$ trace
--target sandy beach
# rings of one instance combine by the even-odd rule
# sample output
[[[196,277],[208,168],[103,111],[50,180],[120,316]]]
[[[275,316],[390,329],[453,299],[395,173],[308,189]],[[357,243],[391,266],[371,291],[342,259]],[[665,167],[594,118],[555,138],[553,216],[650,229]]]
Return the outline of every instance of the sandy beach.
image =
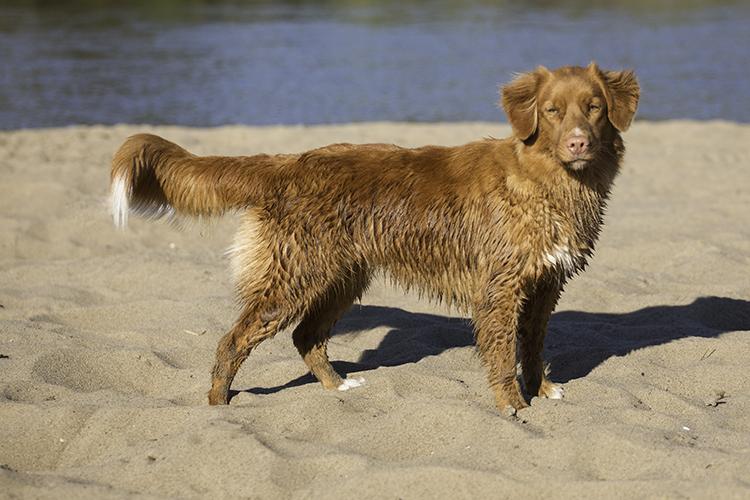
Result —
[[[127,231],[115,230],[107,209],[110,156],[129,134],[146,131],[159,134],[198,154],[239,154],[295,152],[334,142],[391,142],[406,146],[462,143],[488,136],[506,137],[510,127],[494,123],[420,124],[378,123],[333,126],[225,127],[206,129],[120,125],[75,127],[0,132],[0,498],[506,498],[656,497],[663,498],[749,498],[750,489],[750,217],[750,126],[726,122],[637,122],[625,136],[628,152],[610,204],[603,234],[589,269],[570,283],[552,320],[545,348],[552,380],[565,384],[565,400],[536,399],[513,420],[498,414],[474,349],[470,325],[441,306],[401,292],[381,280],[337,324],[328,350],[339,372],[365,378],[366,386],[346,392],[326,392],[308,375],[287,331],[260,346],[242,367],[232,387],[239,392],[228,407],[208,407],[206,399],[215,346],[237,314],[226,255],[236,222],[231,216],[219,222],[180,229],[132,217]]]

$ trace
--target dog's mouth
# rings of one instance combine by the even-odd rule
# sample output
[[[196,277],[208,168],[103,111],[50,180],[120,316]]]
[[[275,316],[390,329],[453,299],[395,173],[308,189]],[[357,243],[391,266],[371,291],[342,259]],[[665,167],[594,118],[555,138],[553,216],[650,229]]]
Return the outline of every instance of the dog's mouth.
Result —
[[[572,160],[563,162],[566,168],[575,171],[579,171],[585,169],[591,161],[591,158],[577,158]]]
[[[574,155],[567,151],[563,150],[558,152],[558,157],[561,163],[568,169],[574,171],[579,171],[584,169],[593,162],[597,155],[597,150],[592,148],[582,154]]]

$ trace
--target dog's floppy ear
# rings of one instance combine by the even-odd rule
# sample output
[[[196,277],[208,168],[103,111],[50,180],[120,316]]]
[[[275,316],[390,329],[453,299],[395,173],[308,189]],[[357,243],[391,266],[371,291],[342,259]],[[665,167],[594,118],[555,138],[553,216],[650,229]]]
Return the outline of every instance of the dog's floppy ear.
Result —
[[[640,87],[632,70],[622,71],[607,71],[599,69],[596,64],[592,62],[587,69],[601,82],[604,92],[608,110],[608,119],[618,131],[623,132],[628,129],[636,112],[640,94]]]
[[[549,74],[549,70],[540,65],[535,71],[518,75],[508,84],[502,87],[501,94],[501,103],[512,127],[514,133],[520,140],[526,140],[536,131],[538,123],[537,112],[537,94],[540,84]]]

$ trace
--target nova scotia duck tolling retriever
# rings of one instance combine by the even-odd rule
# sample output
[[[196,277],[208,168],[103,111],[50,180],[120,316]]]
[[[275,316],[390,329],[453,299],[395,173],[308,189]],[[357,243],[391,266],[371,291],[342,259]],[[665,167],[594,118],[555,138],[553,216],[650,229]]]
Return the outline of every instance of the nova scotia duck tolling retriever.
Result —
[[[239,156],[197,156],[158,136],[142,134],[129,137],[114,156],[111,173],[112,208],[116,226],[126,226],[129,211],[154,218],[175,216],[215,217],[234,210],[242,220],[230,253],[241,309],[240,316],[218,344],[208,404],[228,404],[231,383],[244,360],[262,341],[295,324],[292,339],[308,368],[326,389],[346,390],[362,384],[362,378],[342,378],[328,361],[327,343],[333,323],[366,291],[374,272],[381,270],[406,289],[415,289],[471,315],[477,345],[498,409],[512,415],[535,396],[561,398],[564,390],[547,379],[542,354],[547,324],[566,281],[586,266],[602,226],[604,208],[625,151],[621,136],[633,119],[639,99],[639,86],[632,71],[605,71],[593,63],[586,67],[563,67],[552,71],[542,67],[518,76],[502,88],[501,103],[512,127],[512,138],[486,139],[454,147],[427,146],[411,149],[385,144],[335,144],[298,154]],[[520,360],[524,395],[517,376],[517,355]]]

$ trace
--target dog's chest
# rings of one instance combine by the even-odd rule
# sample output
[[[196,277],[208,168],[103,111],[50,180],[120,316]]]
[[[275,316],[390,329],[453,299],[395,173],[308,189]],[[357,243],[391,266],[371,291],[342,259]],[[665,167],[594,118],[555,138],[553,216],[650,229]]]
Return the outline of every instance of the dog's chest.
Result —
[[[566,221],[549,221],[540,239],[539,250],[537,256],[537,269],[568,277],[582,269],[585,264],[586,256],[590,251],[589,245],[583,243],[584,238],[575,230],[574,226]]]
[[[552,268],[557,270],[561,270],[567,274],[574,272],[576,269],[577,256],[572,253],[570,247],[566,244],[555,244],[552,248],[548,249],[543,255],[544,267]]]

